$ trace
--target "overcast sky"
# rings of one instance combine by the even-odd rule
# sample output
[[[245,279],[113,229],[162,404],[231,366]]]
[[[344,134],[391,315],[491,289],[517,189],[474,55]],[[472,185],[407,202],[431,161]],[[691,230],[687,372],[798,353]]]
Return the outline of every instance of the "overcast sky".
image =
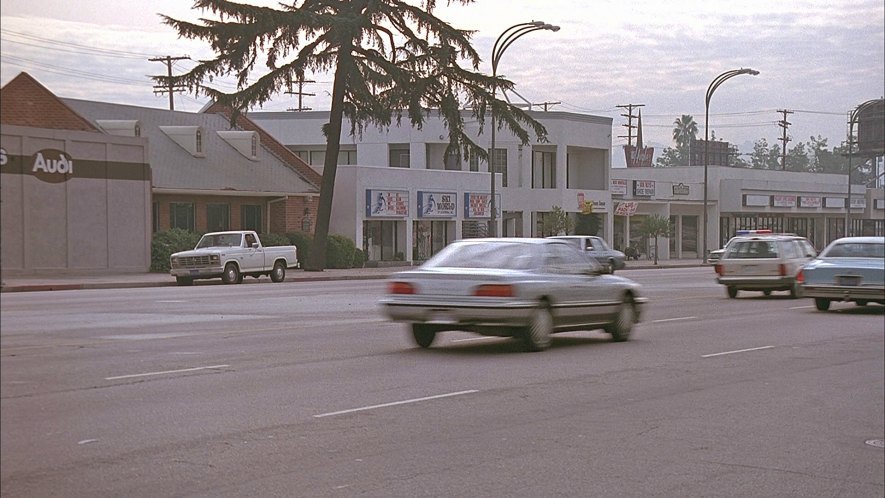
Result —
[[[613,117],[613,147],[625,144],[626,122],[618,105],[642,104],[644,142],[657,146],[656,157],[664,146],[671,146],[673,121],[683,114],[694,115],[703,138],[705,92],[713,79],[724,71],[748,66],[761,72],[758,76],[737,76],[719,87],[712,100],[710,126],[717,136],[750,151],[752,143],[762,138],[775,145],[781,136],[779,109],[789,110],[791,146],[817,135],[827,138],[830,147],[845,141],[847,112],[866,100],[882,97],[885,84],[885,2],[881,0],[690,0],[678,1],[642,0],[479,0],[468,7],[439,0],[436,14],[457,28],[475,30],[473,41],[484,60],[481,69],[490,72],[488,60],[494,40],[510,25],[537,19],[562,27],[558,32],[538,31],[522,37],[509,48],[499,64],[499,73],[516,82],[516,91],[531,103],[560,102],[549,109]],[[166,74],[165,64],[147,59],[162,56],[207,58],[212,54],[204,43],[179,39],[173,29],[161,23],[158,13],[190,21],[207,14],[192,10],[188,0],[3,0],[0,6],[2,37],[1,85],[25,70],[59,96],[163,108],[168,106],[168,96],[155,95],[148,75]],[[303,105],[318,110],[328,110],[331,75],[314,74],[315,83],[306,85]],[[205,97],[176,94],[175,110],[197,111],[206,101]],[[262,109],[280,112],[297,106],[296,96],[282,95]],[[195,63],[185,60],[174,63],[175,73],[189,69]],[[234,86],[221,80],[218,88],[230,92]],[[614,154],[613,164],[622,163],[621,154]],[[277,4],[264,0],[253,0],[248,3]]]

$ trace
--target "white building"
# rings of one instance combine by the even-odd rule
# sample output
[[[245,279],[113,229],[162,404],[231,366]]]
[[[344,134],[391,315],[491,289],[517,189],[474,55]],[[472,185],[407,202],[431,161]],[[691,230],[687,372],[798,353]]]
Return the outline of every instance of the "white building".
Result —
[[[621,249],[634,242],[648,258],[656,244],[642,236],[638,228],[647,216],[658,215],[672,220],[673,237],[658,239],[658,258],[700,258],[704,247],[704,167],[611,169],[611,118],[560,112],[529,112],[548,129],[548,142],[534,141],[523,147],[514,136],[503,132],[496,135],[496,203],[499,208],[497,233],[507,236],[541,236],[543,219],[555,205],[575,215],[590,205],[602,224],[599,234]],[[330,231],[350,237],[366,250],[369,261],[422,261],[456,238],[486,235],[491,186],[488,165],[467,159],[460,162],[444,158],[448,134],[441,120],[431,117],[420,131],[407,123],[384,130],[371,127],[356,137],[343,134]],[[805,235],[819,248],[845,233],[848,187],[845,175],[804,173],[709,166],[707,177],[707,251],[720,247],[739,229],[768,229]],[[325,138],[320,130],[328,120],[329,112],[249,113],[249,117],[321,173],[325,156]],[[851,185],[851,234],[885,235],[885,198],[881,189]],[[476,143],[489,144],[488,126],[484,137],[467,121]]]

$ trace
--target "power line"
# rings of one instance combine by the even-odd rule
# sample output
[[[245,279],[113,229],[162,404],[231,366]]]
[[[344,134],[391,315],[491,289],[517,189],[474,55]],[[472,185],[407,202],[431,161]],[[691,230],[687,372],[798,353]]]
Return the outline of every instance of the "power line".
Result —
[[[147,82],[98,74],[36,61],[22,57],[7,55],[3,57],[3,62],[27,68],[27,67],[34,66],[46,71],[66,75],[72,75],[103,82],[142,86]]]
[[[149,57],[153,54],[138,53],[111,49],[106,49],[69,42],[63,42],[26,33],[0,28],[0,32],[34,41],[39,41],[47,44],[68,47],[73,47],[100,55],[134,58],[140,58]]]

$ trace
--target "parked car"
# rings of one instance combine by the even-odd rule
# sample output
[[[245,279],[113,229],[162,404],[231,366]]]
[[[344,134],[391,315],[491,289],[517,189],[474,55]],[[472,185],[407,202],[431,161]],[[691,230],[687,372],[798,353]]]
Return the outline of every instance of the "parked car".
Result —
[[[273,282],[283,282],[287,269],[299,267],[296,246],[280,246],[264,247],[255,231],[229,231],[227,232],[214,232],[203,235],[193,250],[179,252],[171,255],[170,260],[171,267],[170,274],[176,278],[177,285],[191,285],[195,279],[221,278],[225,284],[241,283],[244,276],[251,276],[256,278],[268,274]]]
[[[813,260],[803,266],[798,277],[805,297],[813,298],[817,309],[821,311],[828,311],[831,301],[840,301],[853,302],[860,306],[864,306],[871,302],[885,305],[885,237],[844,237],[832,242]]]
[[[814,247],[806,238],[794,235],[780,235],[754,234],[739,236],[729,242],[722,256],[714,266],[717,276],[717,282],[725,286],[729,297],[736,298],[740,290],[762,291],[767,297],[774,291],[789,291],[792,298],[800,297],[801,291],[797,278],[800,268],[817,254]]]
[[[576,245],[580,249],[586,252],[587,255],[597,261],[608,273],[612,273],[625,267],[626,255],[622,252],[611,248],[603,238],[596,236],[573,235],[569,236],[554,236],[549,238],[564,240],[568,241]]]
[[[459,240],[449,245],[418,268],[393,274],[387,282],[387,295],[380,303],[386,316],[392,320],[408,323],[414,340],[420,347],[429,348],[438,332],[453,330],[469,331],[488,336],[516,337],[523,340],[528,350],[537,351],[549,347],[553,333],[575,330],[604,329],[616,341],[628,341],[634,324],[639,322],[646,299],[642,297],[640,285],[626,278],[604,274],[600,266],[582,254],[572,242],[550,238],[491,238]]]

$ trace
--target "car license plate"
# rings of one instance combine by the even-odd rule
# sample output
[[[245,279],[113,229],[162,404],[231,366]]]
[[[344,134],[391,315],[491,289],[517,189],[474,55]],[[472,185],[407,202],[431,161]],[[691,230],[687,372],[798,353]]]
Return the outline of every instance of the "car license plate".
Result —
[[[837,284],[841,286],[857,286],[860,284],[861,278],[860,276],[837,276]]]

